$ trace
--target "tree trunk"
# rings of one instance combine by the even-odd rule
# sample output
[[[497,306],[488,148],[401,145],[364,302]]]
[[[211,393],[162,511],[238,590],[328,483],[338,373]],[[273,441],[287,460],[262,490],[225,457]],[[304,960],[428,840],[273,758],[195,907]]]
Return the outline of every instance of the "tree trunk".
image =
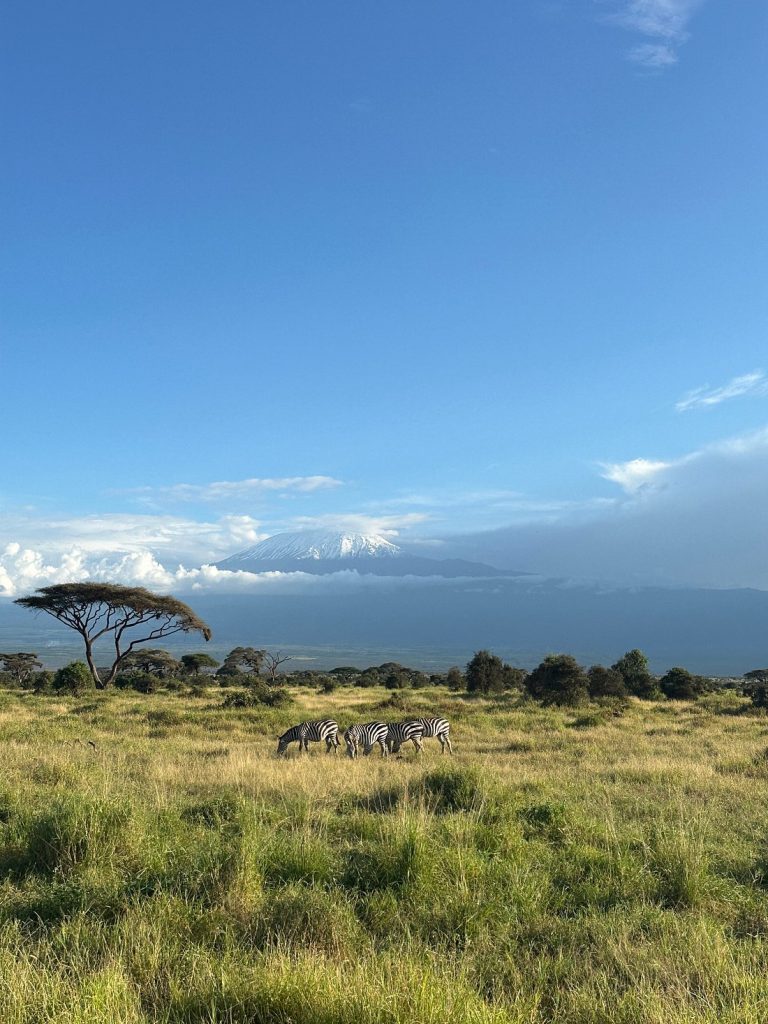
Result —
[[[86,658],[89,669],[97,689],[104,689],[105,685],[100,678],[94,661],[92,645],[89,639],[85,639]]]

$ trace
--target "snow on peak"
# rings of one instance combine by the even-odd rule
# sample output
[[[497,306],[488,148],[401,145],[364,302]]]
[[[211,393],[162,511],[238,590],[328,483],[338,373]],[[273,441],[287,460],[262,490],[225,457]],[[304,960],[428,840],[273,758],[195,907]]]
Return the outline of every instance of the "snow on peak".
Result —
[[[246,550],[233,555],[229,561],[298,559],[327,560],[361,558],[393,557],[402,554],[399,547],[380,535],[307,530],[291,533],[277,534]]]

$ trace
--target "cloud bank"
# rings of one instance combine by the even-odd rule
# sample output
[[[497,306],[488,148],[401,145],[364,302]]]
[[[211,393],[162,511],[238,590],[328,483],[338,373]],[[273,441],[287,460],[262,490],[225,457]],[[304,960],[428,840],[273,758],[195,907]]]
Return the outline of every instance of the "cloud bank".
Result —
[[[489,562],[503,568],[622,584],[768,588],[768,533],[765,510],[768,505],[768,426],[756,432],[725,440],[670,460],[640,458],[603,467],[603,475],[621,488],[621,494],[597,512],[563,517],[555,521],[525,524],[448,540],[447,547],[458,556]]]

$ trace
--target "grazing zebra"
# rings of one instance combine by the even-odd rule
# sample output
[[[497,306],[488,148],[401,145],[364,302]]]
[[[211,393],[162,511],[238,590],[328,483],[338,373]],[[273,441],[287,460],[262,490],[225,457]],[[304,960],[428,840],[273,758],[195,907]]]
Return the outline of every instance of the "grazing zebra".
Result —
[[[338,724],[332,720],[321,720],[304,722],[292,727],[279,737],[277,751],[278,755],[283,754],[290,743],[298,740],[300,752],[303,749],[308,752],[308,742],[326,741],[327,752],[333,749],[335,754],[340,744],[338,737]]]
[[[382,757],[386,757],[388,753],[386,742],[388,733],[388,727],[386,723],[380,722],[369,722],[371,723],[351,725],[344,733],[344,737],[350,757],[354,759],[357,755],[358,747],[362,744],[364,754],[368,756],[375,742],[379,744]]]
[[[408,721],[399,723],[389,723],[386,741],[389,748],[392,753],[398,753],[402,744],[408,740],[412,741],[417,751],[421,752],[422,748],[423,727],[418,721]]]
[[[441,753],[445,753],[446,747],[452,755],[452,747],[449,734],[450,730],[450,724],[445,718],[439,717],[413,719],[413,721],[423,728],[423,738],[430,738],[435,737],[440,741],[441,747]]]

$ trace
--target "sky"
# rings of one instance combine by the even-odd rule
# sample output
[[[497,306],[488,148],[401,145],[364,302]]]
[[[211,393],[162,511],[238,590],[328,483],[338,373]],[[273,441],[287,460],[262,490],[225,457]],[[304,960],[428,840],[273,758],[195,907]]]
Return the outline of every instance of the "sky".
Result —
[[[768,588],[768,366],[767,7],[756,0],[489,0],[481,3],[354,0],[132,4],[8,0],[0,16],[0,366],[3,385],[0,493],[0,595],[12,597],[45,583],[94,576],[166,587],[209,584],[199,568],[279,531],[319,526],[384,534],[413,549],[478,556],[504,568],[639,583]]]

